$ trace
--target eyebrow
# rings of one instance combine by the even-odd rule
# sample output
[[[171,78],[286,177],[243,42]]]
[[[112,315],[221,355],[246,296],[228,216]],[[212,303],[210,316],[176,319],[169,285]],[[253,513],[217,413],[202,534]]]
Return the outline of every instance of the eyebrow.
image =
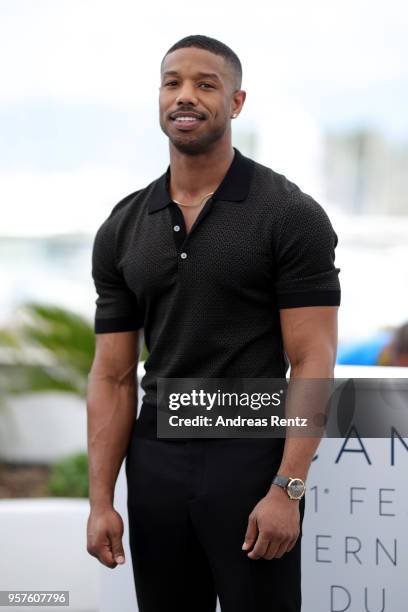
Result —
[[[196,74],[201,78],[209,78],[213,79],[217,81],[221,81],[220,80],[219,76],[215,73],[211,73],[199,72]],[[178,72],[174,70],[169,70],[171,71],[165,71],[163,74],[163,78],[167,76],[178,76],[179,74]]]

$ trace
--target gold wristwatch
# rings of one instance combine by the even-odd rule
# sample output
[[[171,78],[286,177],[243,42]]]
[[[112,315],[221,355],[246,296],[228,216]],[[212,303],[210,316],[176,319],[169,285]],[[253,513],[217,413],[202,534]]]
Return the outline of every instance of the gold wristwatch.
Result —
[[[272,481],[272,484],[276,484],[285,490],[290,499],[299,500],[304,496],[306,488],[304,481],[301,479],[288,476],[276,475]]]

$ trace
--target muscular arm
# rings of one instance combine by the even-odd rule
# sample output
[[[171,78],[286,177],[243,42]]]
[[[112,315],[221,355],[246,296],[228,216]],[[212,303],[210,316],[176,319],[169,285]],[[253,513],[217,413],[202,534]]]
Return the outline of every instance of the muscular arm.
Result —
[[[121,539],[123,532],[123,522],[113,508],[114,489],[119,470],[127,451],[133,425],[136,417],[137,399],[137,368],[139,356],[139,331],[96,334],[96,347],[94,360],[88,378],[87,405],[87,425],[89,476],[89,495],[91,510],[88,526],[88,552],[111,568],[116,566],[115,558],[124,557]]]
[[[115,484],[120,467],[125,456],[133,424],[136,417],[137,385],[137,368],[139,353],[139,331],[96,334],[96,347],[94,360],[88,378],[87,407],[87,435],[88,441],[90,500],[91,506],[112,505]]]
[[[282,309],[280,313],[282,333],[285,350],[291,365],[290,381],[298,379],[333,379],[337,348],[337,321],[338,307],[332,306],[312,307]],[[320,441],[320,437],[312,437],[288,436],[285,441],[284,452],[278,473],[299,477],[305,480],[312,460]],[[294,388],[291,397],[291,408],[296,416],[299,412],[299,408],[302,404],[302,388]],[[314,386],[317,394],[317,385]]]
[[[310,306],[297,308],[280,309],[281,324],[284,347],[291,366],[290,380],[286,405],[286,415],[291,416],[301,413],[305,404],[304,387],[290,384],[297,379],[322,379],[333,378],[337,346],[337,306]],[[262,557],[266,559],[279,558],[293,548],[300,534],[299,500],[290,500],[286,492],[277,485],[271,485],[268,493],[257,505],[250,514],[243,549],[248,550],[253,546],[247,557],[257,559]],[[299,477],[305,480],[316,449],[320,441],[320,437],[309,437],[287,436],[280,466],[277,473],[288,476]],[[308,401],[312,403],[320,398],[321,388],[319,383],[316,397],[308,395]],[[316,393],[316,386],[312,387],[312,391]]]

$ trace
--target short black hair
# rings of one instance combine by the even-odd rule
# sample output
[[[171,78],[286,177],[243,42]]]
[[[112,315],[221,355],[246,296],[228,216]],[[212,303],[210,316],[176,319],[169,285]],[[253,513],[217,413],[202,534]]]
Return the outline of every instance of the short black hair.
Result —
[[[224,43],[216,39],[203,35],[190,35],[181,39],[172,46],[165,54],[162,60],[161,67],[167,55],[178,49],[190,47],[194,47],[206,50],[217,55],[224,57],[231,67],[233,75],[235,89],[240,89],[242,82],[242,66],[240,60],[234,51]]]

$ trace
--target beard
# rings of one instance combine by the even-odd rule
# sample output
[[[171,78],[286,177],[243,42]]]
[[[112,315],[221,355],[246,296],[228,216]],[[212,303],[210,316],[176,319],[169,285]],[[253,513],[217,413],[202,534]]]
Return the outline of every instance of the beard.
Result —
[[[218,126],[201,134],[196,136],[189,132],[183,132],[177,135],[168,131],[165,124],[160,119],[160,125],[162,130],[168,137],[170,141],[177,150],[182,153],[190,156],[199,155],[208,152],[216,142],[218,142],[224,135],[227,128],[228,124]]]

